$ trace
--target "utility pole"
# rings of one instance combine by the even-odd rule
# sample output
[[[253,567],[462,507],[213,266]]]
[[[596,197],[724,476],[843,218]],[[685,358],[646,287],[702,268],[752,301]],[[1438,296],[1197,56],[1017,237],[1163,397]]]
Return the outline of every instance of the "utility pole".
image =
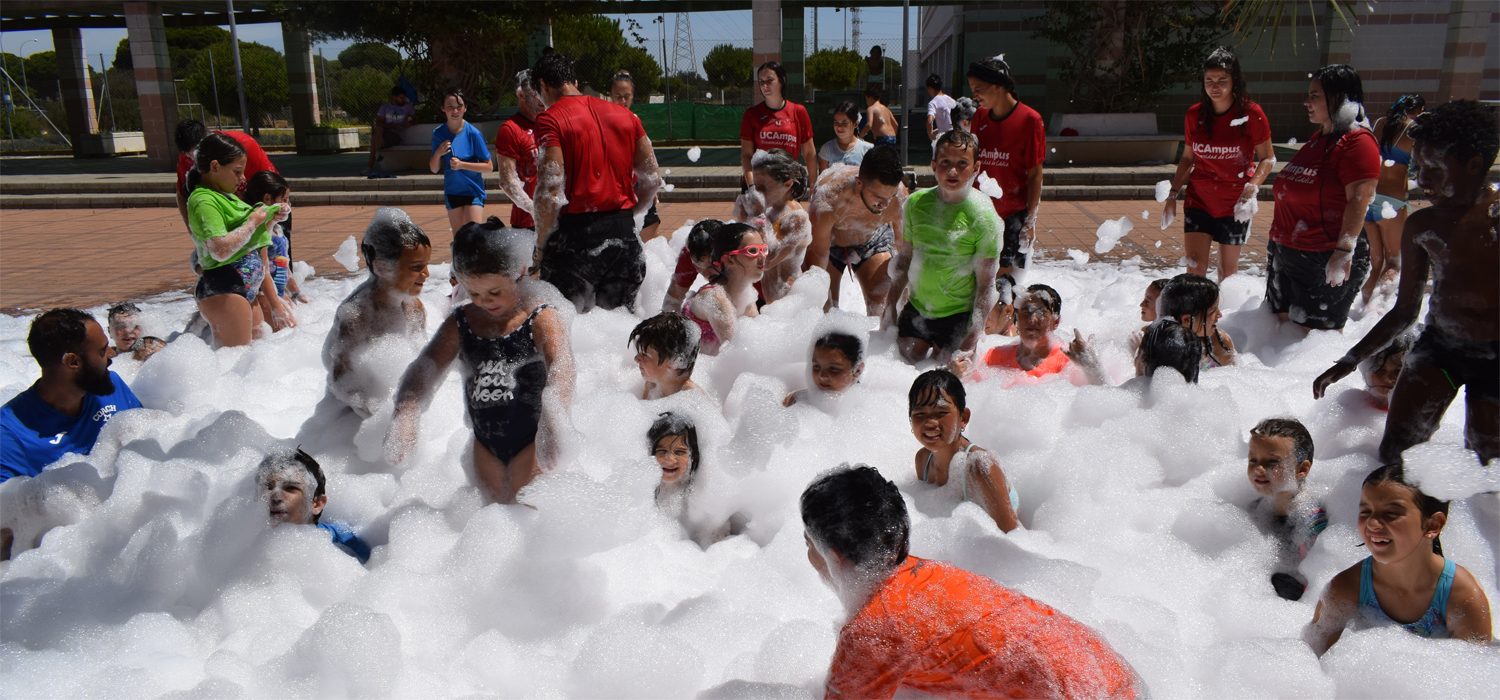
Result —
[[[697,73],[696,60],[690,23],[690,13],[680,12],[676,14],[672,66],[671,74],[680,75],[686,72]],[[689,88],[689,101],[691,101],[691,88]]]
[[[670,77],[667,66],[668,60],[668,55],[666,51],[665,32],[665,15],[661,14],[652,22],[660,25],[660,36],[662,65],[664,103],[666,107],[668,126],[667,139],[671,139],[673,132],[670,87]]]
[[[211,85],[215,100],[216,119],[215,120],[215,131],[222,131],[222,118],[219,93],[217,89],[216,72],[214,65],[214,59],[212,49],[207,50],[210,61],[210,67]]]
[[[29,85],[26,76],[24,49],[26,44],[37,41],[36,39],[28,39],[22,43],[20,50],[21,66],[23,77],[23,90],[29,97]]]
[[[816,53],[819,49],[818,26],[818,17],[821,8],[814,6],[813,9],[813,49],[811,53]]]
[[[850,15],[852,41],[853,50],[858,54],[863,55],[863,52],[860,46],[861,27],[860,8],[856,7],[849,9]]]
[[[234,14],[233,0],[226,0],[230,30],[232,55],[238,92],[239,105],[241,116],[241,129],[249,133],[249,115],[244,84],[241,60],[238,43],[236,22]]]
[[[900,78],[902,101],[902,112],[900,140],[901,162],[903,167],[909,165],[909,127],[912,117],[911,105],[913,101],[906,77],[912,70],[908,53],[909,41],[910,0],[903,0],[902,32],[902,44],[900,54],[903,72]]]

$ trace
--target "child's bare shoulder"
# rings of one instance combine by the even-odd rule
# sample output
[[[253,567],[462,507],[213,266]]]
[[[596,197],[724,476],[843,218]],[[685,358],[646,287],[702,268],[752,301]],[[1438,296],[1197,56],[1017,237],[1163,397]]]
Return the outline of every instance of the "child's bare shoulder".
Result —
[[[1476,610],[1482,608],[1487,610],[1489,606],[1487,596],[1471,572],[1461,565],[1456,565],[1456,570],[1450,593],[1450,604],[1456,603],[1465,608]]]
[[[1358,600],[1362,565],[1362,561],[1336,574],[1329,584],[1326,597],[1339,600]]]

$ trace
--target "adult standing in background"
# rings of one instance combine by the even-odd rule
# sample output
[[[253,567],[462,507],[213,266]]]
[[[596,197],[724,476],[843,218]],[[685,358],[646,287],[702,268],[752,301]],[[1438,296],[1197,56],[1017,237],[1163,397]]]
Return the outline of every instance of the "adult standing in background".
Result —
[[[371,143],[367,168],[360,174],[368,176],[375,173],[379,151],[388,146],[400,146],[403,140],[404,131],[415,117],[415,107],[408,102],[407,93],[398,85],[392,87],[388,103],[381,106],[378,110],[372,125],[371,134]]]
[[[633,104],[634,86],[633,78],[628,71],[621,70],[614,75],[611,81],[609,100],[627,109]],[[647,212],[640,233],[640,238],[643,243],[657,236],[661,220],[657,211],[656,202],[653,201],[650,208]]]
[[[925,86],[930,98],[927,107],[927,133],[929,142],[935,144],[937,138],[943,133],[952,129],[951,110],[956,104],[955,100],[943,92],[943,81],[937,74],[932,74],[925,80]]]
[[[1375,194],[1381,164],[1378,145],[1364,113],[1362,81],[1353,67],[1333,63],[1314,72],[1305,101],[1310,121],[1320,127],[1280,173],[1274,184],[1275,210],[1268,248],[1266,303],[1283,323],[1290,320],[1305,329],[1342,330],[1350,308],[1370,268],[1370,245],[1363,231],[1366,211]]]
[[[1008,65],[998,56],[973,63],[968,67],[967,76],[978,110],[972,120],[971,129],[979,144],[978,162],[981,172],[994,179],[1003,191],[1003,197],[991,200],[997,213],[1004,221],[1004,234],[997,275],[1010,274],[1018,267],[1024,269],[1036,236],[1035,227],[1043,180],[1043,162],[1046,150],[1044,125],[1038,113],[1014,96],[1015,83]]]
[[[810,119],[804,106],[785,100],[786,70],[779,62],[770,61],[761,65],[757,71],[757,85],[764,98],[763,102],[755,104],[744,112],[740,131],[742,176],[747,186],[752,184],[752,157],[757,150],[781,149],[792,155],[794,159],[801,157],[808,171],[808,183],[817,183],[818,165]]]
[[[614,103],[581,94],[572,61],[559,53],[541,56],[532,70],[531,81],[547,107],[537,120],[536,139],[542,151],[535,205],[536,240],[535,267],[541,278],[557,287],[583,313],[597,306],[605,309],[632,308],[646,269],[636,216],[643,218],[661,184],[653,148],[637,116]]]
[[[1187,272],[1206,278],[1212,242],[1219,243],[1218,281],[1237,273],[1240,248],[1248,239],[1253,202],[1275,162],[1269,125],[1260,106],[1250,100],[1237,56],[1224,47],[1217,47],[1203,64],[1201,101],[1187,109],[1184,128],[1186,147],[1172,181],[1171,195],[1164,205],[1164,216],[1175,217],[1178,199],[1184,199],[1184,223]]]
[[[530,82],[530,69],[516,73],[518,112],[500,126],[496,136],[495,149],[498,156],[500,186],[513,203],[509,225],[513,228],[534,229],[533,213],[534,209],[533,197],[537,186],[538,154],[534,136],[535,121],[544,107],[538,94]]]
[[[1425,100],[1421,95],[1413,93],[1401,96],[1392,106],[1386,115],[1375,122],[1373,132],[1379,141],[1382,165],[1375,196],[1366,214],[1365,232],[1371,248],[1371,272],[1362,289],[1362,297],[1367,302],[1383,278],[1393,285],[1400,275],[1401,234],[1410,211],[1408,200],[1410,167],[1414,142],[1408,132],[1415,118],[1425,111]],[[1386,205],[1390,206],[1392,217],[1386,218]]]
[[[486,198],[483,175],[493,170],[488,145],[480,131],[464,119],[466,111],[466,98],[459,89],[448,89],[441,106],[447,120],[434,129],[431,141],[432,154],[429,164],[431,172],[444,174],[444,199],[451,230],[456,231],[466,223],[484,221],[483,209]]]
[[[869,56],[864,59],[866,70],[866,89],[873,88],[884,90],[886,75],[882,47],[877,45],[870,48]]]

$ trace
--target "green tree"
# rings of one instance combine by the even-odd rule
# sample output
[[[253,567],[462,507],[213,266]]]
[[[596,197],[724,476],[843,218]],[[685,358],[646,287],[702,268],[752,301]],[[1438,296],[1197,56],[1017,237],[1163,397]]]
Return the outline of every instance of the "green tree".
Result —
[[[339,65],[346,70],[351,70],[361,67],[368,67],[388,74],[397,69],[400,65],[402,58],[401,53],[385,44],[374,42],[361,42],[350,45],[338,54]]]
[[[807,83],[818,90],[842,90],[854,87],[856,83],[865,72],[865,59],[852,49],[840,48],[819,50],[807,58],[805,66]]]
[[[32,94],[33,98],[43,97],[53,99],[60,99],[57,83],[59,76],[55,51],[44,51],[30,54],[23,60],[25,71],[25,82]],[[16,80],[22,81],[23,75],[13,75]]]
[[[703,58],[703,69],[708,83],[721,90],[732,89],[744,89],[750,87],[753,81],[753,55],[750,48],[740,48],[727,44],[721,44],[712,48]]]
[[[627,42],[619,21],[596,15],[563,17],[553,21],[554,44],[557,51],[574,60],[580,88],[587,86],[602,94],[608,94],[613,75],[622,70],[630,73],[634,79],[636,92],[641,95],[656,91],[662,73],[659,64],[643,47]]]
[[[343,71],[334,90],[337,105],[346,112],[351,120],[361,123],[372,123],[379,108],[388,101],[392,84],[390,74],[368,66],[361,66],[350,70]]]
[[[288,84],[285,61],[280,53],[264,45],[242,41],[239,46],[247,101],[249,127],[257,128],[283,111],[288,104]],[[227,59],[231,54],[231,47],[227,41],[221,44],[207,47],[190,74],[184,76],[187,88],[207,104],[213,104],[215,79],[219,106],[229,115],[237,114],[238,97],[233,62]],[[207,53],[210,49],[214,54],[214,73],[210,75]]]

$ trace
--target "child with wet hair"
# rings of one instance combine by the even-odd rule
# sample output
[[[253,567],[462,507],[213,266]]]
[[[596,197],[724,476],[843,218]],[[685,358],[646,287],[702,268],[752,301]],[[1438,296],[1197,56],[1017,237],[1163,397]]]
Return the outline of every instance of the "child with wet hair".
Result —
[[[717,219],[705,219],[694,224],[688,233],[688,237],[680,254],[661,308],[662,312],[679,312],[689,291],[700,275],[707,278],[712,276],[712,234],[725,223]]]
[[[283,524],[312,525],[329,533],[334,545],[365,564],[371,555],[370,547],[343,523],[321,522],[321,516],[328,500],[326,493],[326,477],[317,461],[300,448],[294,451],[286,450],[272,452],[265,457],[257,469],[258,491],[268,503],[268,514],[275,527]]]
[[[290,246],[290,235],[287,229],[288,222],[284,221],[270,226],[271,244],[262,251],[265,257],[266,275],[274,286],[275,295],[282,299],[310,304],[311,299],[302,293],[298,281],[291,275]],[[262,204],[267,206],[290,204],[290,186],[283,176],[272,170],[263,170],[248,179],[242,198],[251,205]],[[263,314],[268,318],[272,318],[269,296],[262,304]]]
[[[1063,343],[1053,336],[1059,325],[1062,301],[1058,292],[1046,284],[1033,284],[1014,303],[1018,342],[990,349],[984,356],[984,362],[987,366],[1023,372],[1032,377],[1041,377],[1064,372],[1072,364],[1076,363],[1092,384],[1103,384],[1107,382],[1095,350],[1075,328],[1071,342]]]
[[[808,190],[807,170],[783,150],[774,149],[767,152],[757,152],[752,160],[752,186],[736,200],[734,219],[754,225],[769,247],[761,289],[766,302],[771,303],[784,297],[801,273],[807,249],[812,240],[811,224],[807,212],[798,201]]]
[[[1390,406],[1390,396],[1399,379],[1406,355],[1416,341],[1421,329],[1421,323],[1416,329],[1402,334],[1385,347],[1360,363],[1359,368],[1366,387],[1366,392],[1370,405],[1381,411],[1388,411]]]
[[[810,564],[838,597],[849,621],[841,628],[824,689],[827,698],[891,698],[901,691],[935,697],[997,698],[1002,697],[1135,699],[1145,692],[1134,670],[1097,632],[1044,604],[947,563],[909,556],[910,522],[901,492],[871,466],[846,464],[819,475],[801,494],[800,509]]]
[[[1171,278],[1161,291],[1159,305],[1161,315],[1171,319],[1192,330],[1199,338],[1203,353],[1201,364],[1203,369],[1232,365],[1234,361],[1235,351],[1232,339],[1217,327],[1217,322],[1223,315],[1219,307],[1219,285],[1204,277],[1188,273]]]
[[[1141,312],[1141,320],[1148,325],[1158,319],[1158,301],[1161,294],[1170,280],[1166,278],[1158,278],[1151,282],[1146,289],[1140,306]]]
[[[1176,370],[1188,384],[1197,384],[1200,372],[1203,353],[1200,339],[1191,329],[1169,318],[1160,318],[1147,327],[1143,334],[1141,344],[1135,356],[1137,377],[1153,377],[1157,370],[1164,367]]]
[[[1248,451],[1248,477],[1258,496],[1250,504],[1250,513],[1259,530],[1274,537],[1278,545],[1278,562],[1270,580],[1277,594],[1284,599],[1295,601],[1301,599],[1308,583],[1297,568],[1328,523],[1326,508],[1304,490],[1304,482],[1312,466],[1314,446],[1310,433],[1298,420],[1287,418],[1270,418],[1262,421],[1251,430]]]
[[[358,361],[373,345],[393,341],[404,344],[415,350],[425,340],[425,309],[419,296],[427,277],[432,248],[429,238],[402,209],[385,207],[378,210],[364,232],[361,247],[370,276],[340,303],[322,349],[322,362],[328,373],[327,383],[328,393],[364,419],[375,413],[389,397],[393,388],[377,368]]]
[[[819,399],[836,398],[857,383],[864,370],[865,343],[862,338],[849,333],[833,330],[819,335],[814,339],[810,353],[809,372],[812,381],[809,387],[789,394],[783,401],[783,405],[789,407],[801,401],[806,401],[815,397]],[[814,400],[815,405],[823,403]]]
[[[420,417],[456,359],[460,363],[467,414],[473,434],[473,469],[483,493],[497,503],[516,503],[518,492],[540,474],[555,467],[560,459],[560,439],[570,431],[567,413],[575,379],[568,321],[558,309],[540,300],[541,292],[526,272],[536,237],[528,231],[508,228],[495,216],[484,223],[465,223],[455,234],[452,246],[453,271],[471,301],[454,309],[403,376],[395,396],[395,413],[384,445],[388,462],[401,465],[417,447]]]
[[[664,398],[686,390],[701,390],[691,377],[698,356],[701,339],[701,330],[692,320],[682,314],[674,312],[663,312],[638,324],[632,331],[626,343],[636,348],[635,361],[645,382],[641,398],[647,400]]]
[[[709,355],[717,355],[721,346],[733,340],[735,322],[741,317],[755,317],[759,315],[754,284],[761,280],[765,269],[769,247],[756,229],[748,224],[735,222],[723,225],[712,234],[712,273],[708,283],[688,298],[683,307],[683,313],[695,322],[702,330],[700,352]]]
[[[1345,628],[1352,623],[1359,629],[1397,625],[1419,636],[1438,639],[1456,638],[1487,646],[1491,640],[1491,614],[1487,597],[1470,571],[1443,556],[1440,534],[1447,521],[1449,503],[1427,495],[1408,481],[1401,464],[1388,464],[1366,476],[1361,489],[1358,522],[1359,533],[1369,554],[1362,562],[1337,574],[1323,593],[1311,622],[1303,630],[1302,637],[1320,657],[1339,640]]]
[[[157,337],[144,335],[140,321],[141,309],[133,303],[126,302],[110,306],[107,313],[110,335],[115,344],[113,350],[117,356],[130,352],[131,358],[137,361],[144,361],[156,352],[165,347],[166,342]]]
[[[970,411],[965,405],[965,390],[958,377],[946,369],[933,369],[918,375],[909,392],[909,413],[912,432],[922,447],[915,453],[914,466],[918,480],[946,490],[960,501],[969,501],[980,505],[1002,531],[1009,532],[1019,527],[1019,497],[1013,485],[1007,479],[994,452],[978,447],[962,434],[970,419]],[[968,489],[974,487],[972,497]]]
[[[658,509],[676,520],[699,546],[706,548],[716,542],[743,532],[749,519],[744,513],[736,512],[726,519],[711,516],[694,507],[693,501],[701,462],[701,452],[695,423],[691,417],[683,413],[665,412],[658,415],[646,434],[651,452],[661,471],[661,479],[655,490],[654,499]]]

